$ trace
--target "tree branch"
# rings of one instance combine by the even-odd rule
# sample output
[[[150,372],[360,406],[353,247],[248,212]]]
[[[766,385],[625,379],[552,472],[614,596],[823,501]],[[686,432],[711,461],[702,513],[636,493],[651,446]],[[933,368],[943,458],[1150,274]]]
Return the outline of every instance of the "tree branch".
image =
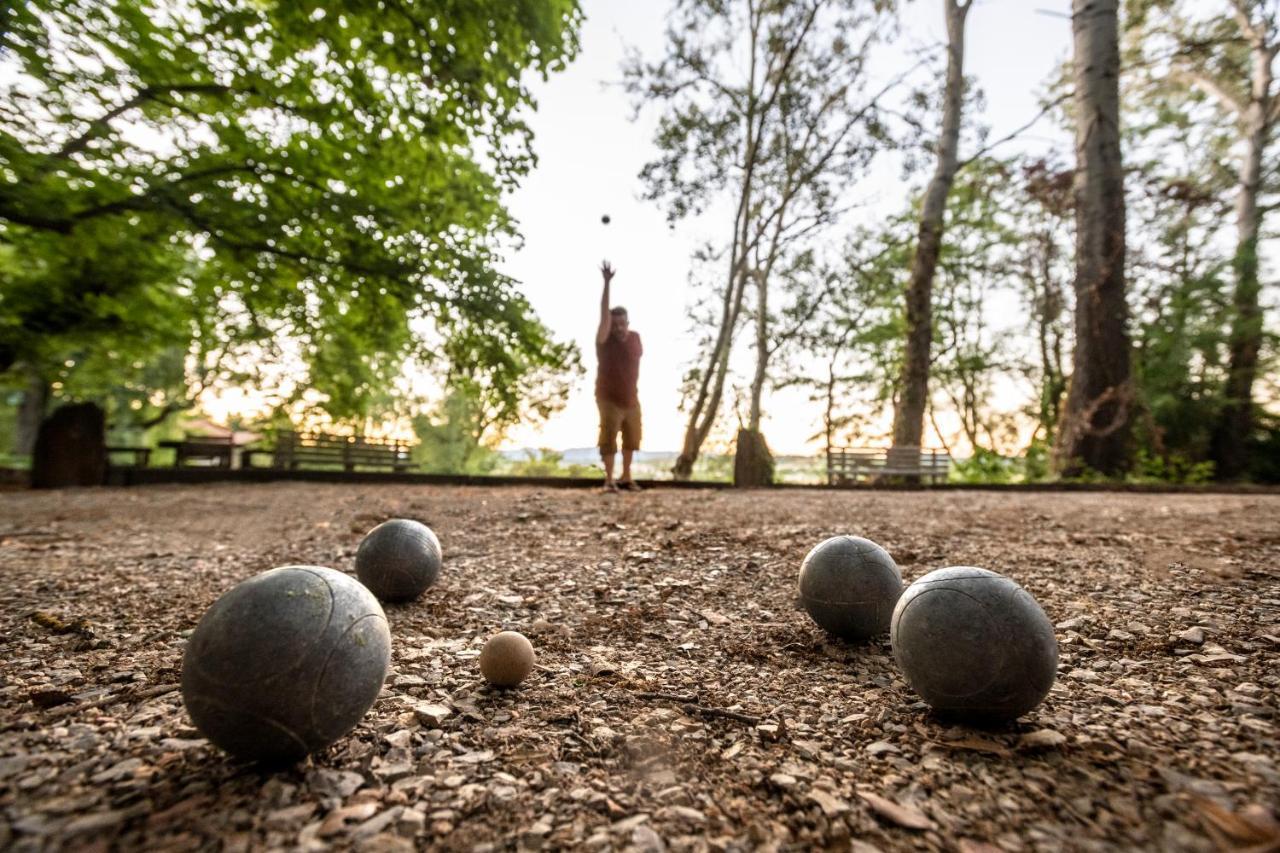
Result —
[[[1242,115],[1244,111],[1244,105],[1223,86],[1221,82],[1212,78],[1203,72],[1184,66],[1176,66],[1171,70],[1171,75],[1191,85],[1199,87],[1205,92],[1216,99],[1224,108],[1238,116]]]
[[[1229,0],[1234,9],[1234,17],[1251,44],[1258,50],[1265,50],[1266,46],[1264,34],[1254,24],[1250,16],[1248,7],[1244,0]]]
[[[1070,98],[1075,93],[1071,92],[1065,92],[1053,101],[1047,104],[1028,122],[1001,138],[985,146],[969,157],[959,162],[956,171],[960,171],[975,161],[984,156],[996,147],[1012,140],[1033,126],[1048,113]]]
[[[234,239],[225,235],[211,223],[203,220],[191,207],[169,199],[169,206],[179,213],[192,225],[207,235],[209,239],[233,250],[254,252],[302,263],[313,263],[341,268],[348,271],[381,278],[402,278],[416,271],[404,264],[394,264],[384,268],[367,266],[350,260],[345,256],[335,260],[302,252],[293,251],[270,245],[264,241]]]
[[[150,85],[144,86],[133,96],[101,116],[89,122],[89,127],[79,136],[65,143],[53,156],[58,159],[65,159],[85,149],[92,140],[99,137],[109,128],[110,122],[127,112],[151,100],[155,100],[161,93],[196,93],[219,94],[229,92],[231,87],[215,84],[190,84]]]
[[[0,204],[0,220],[36,229],[63,234],[69,233],[73,224],[67,220],[40,216],[8,208]]]

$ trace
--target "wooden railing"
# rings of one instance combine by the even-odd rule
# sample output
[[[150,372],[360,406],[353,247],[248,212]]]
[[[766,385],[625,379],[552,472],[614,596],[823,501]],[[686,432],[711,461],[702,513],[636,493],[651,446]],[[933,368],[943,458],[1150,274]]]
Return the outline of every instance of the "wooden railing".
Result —
[[[246,454],[246,465],[252,467],[256,458],[269,455],[271,459],[270,467],[291,470],[305,467],[324,466],[341,466],[344,470],[352,471],[358,468],[386,468],[396,472],[409,470],[417,466],[411,460],[412,443],[401,440],[339,435],[316,432],[282,432],[277,435],[274,448],[269,450],[253,450]]]
[[[945,482],[952,459],[947,452],[916,447],[892,447],[888,448],[832,448],[827,455],[828,484],[835,486],[856,484],[861,481],[873,481],[881,477],[904,477],[926,479],[932,483]]]

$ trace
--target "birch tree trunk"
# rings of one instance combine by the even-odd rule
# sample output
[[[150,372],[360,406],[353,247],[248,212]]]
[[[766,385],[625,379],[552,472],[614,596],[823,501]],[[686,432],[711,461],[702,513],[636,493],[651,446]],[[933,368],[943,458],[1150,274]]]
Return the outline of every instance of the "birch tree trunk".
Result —
[[[744,268],[747,252],[754,170],[757,158],[757,51],[759,28],[754,8],[750,14],[751,23],[749,44],[751,60],[747,83],[747,104],[744,117],[743,175],[729,256],[729,268],[725,286],[720,323],[715,341],[699,384],[699,391],[689,412],[680,452],[672,468],[674,480],[689,480],[701,448],[710,432],[719,411],[734,333],[741,310],[744,290]]]
[[[1131,357],[1125,290],[1125,206],[1119,118],[1118,0],[1073,0],[1074,64],[1077,163],[1074,190],[1077,222],[1075,336],[1073,371],[1055,448],[1055,465],[1062,475],[1078,475],[1087,469],[1108,475],[1121,474],[1130,463],[1129,433],[1132,414]]]
[[[894,446],[921,446],[927,397],[933,329],[932,289],[942,243],[947,198],[958,169],[958,149],[964,88],[964,27],[972,1],[944,0],[949,49],[941,135],[938,144],[936,169],[925,194],[906,299],[907,338],[894,415],[893,442]]]
[[[767,366],[770,353],[768,310],[768,274],[762,270],[754,270],[756,289],[757,310],[755,336],[756,352],[756,364],[752,382],[748,424],[748,430],[759,433],[762,415],[762,396],[767,374]]]
[[[1229,363],[1224,406],[1213,434],[1211,452],[1219,479],[1236,479],[1245,474],[1248,464],[1247,444],[1253,427],[1253,389],[1263,334],[1258,257],[1258,246],[1263,216],[1258,203],[1266,147],[1277,112],[1277,96],[1271,92],[1274,80],[1273,62],[1280,48],[1280,34],[1271,34],[1265,21],[1254,23],[1244,2],[1234,2],[1238,20],[1251,47],[1252,66],[1248,100],[1238,117],[1244,136],[1244,150],[1240,166],[1235,209],[1237,239],[1233,263],[1235,279],[1232,325],[1229,340]]]
[[[735,275],[726,285],[723,314],[716,344],[700,384],[700,392],[690,412],[683,439],[681,451],[673,467],[673,475],[675,480],[689,480],[702,445],[709,434],[719,410],[727,374],[733,331],[736,327],[741,311],[745,288],[745,274],[734,268]]]
[[[768,300],[769,269],[757,269],[751,271],[756,287],[756,327],[755,331],[756,365],[751,387],[750,407],[747,427],[738,431],[735,451],[734,484],[741,487],[753,487],[769,485],[773,482],[774,462],[760,428],[762,413],[762,398],[771,346],[769,337]]]

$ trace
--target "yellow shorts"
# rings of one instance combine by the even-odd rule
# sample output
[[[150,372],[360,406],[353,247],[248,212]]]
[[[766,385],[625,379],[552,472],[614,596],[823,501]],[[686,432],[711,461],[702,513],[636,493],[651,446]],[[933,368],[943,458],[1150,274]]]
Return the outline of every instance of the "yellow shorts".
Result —
[[[627,451],[634,451],[639,448],[642,434],[641,411],[639,404],[632,407],[623,407],[609,400],[597,399],[600,418],[600,430],[597,445],[603,454],[612,454],[618,452],[617,437],[620,430],[622,436],[622,450]]]

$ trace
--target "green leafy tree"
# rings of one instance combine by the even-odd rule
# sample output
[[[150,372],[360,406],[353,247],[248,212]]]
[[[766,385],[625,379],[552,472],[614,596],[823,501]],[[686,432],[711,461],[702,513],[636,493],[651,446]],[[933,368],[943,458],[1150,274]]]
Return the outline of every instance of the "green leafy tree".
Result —
[[[1229,258],[1220,250],[1221,225],[1227,208],[1220,194],[1204,184],[1204,173],[1193,170],[1183,178],[1162,170],[1148,173],[1132,206],[1143,236],[1131,266],[1135,292],[1135,377],[1143,414],[1136,426],[1143,454],[1138,469],[1151,471],[1154,461],[1171,470],[1177,461],[1210,461],[1212,454],[1212,438],[1226,391],[1231,319]],[[1166,141],[1161,150],[1166,154],[1174,148]]]
[[[1016,185],[1015,170],[1009,163],[982,157],[956,176],[944,221],[948,237],[939,254],[937,290],[934,307],[934,351],[932,370],[938,389],[959,417],[963,436],[975,454],[982,450],[996,451],[1010,442],[1012,412],[997,410],[992,404],[997,376],[1015,373],[1020,358],[1011,329],[992,326],[994,294],[1015,290],[1011,261],[1017,254],[1016,220],[1006,211]],[[931,418],[936,405],[931,396],[928,401]]]
[[[518,349],[504,348],[502,338],[483,329],[470,329],[471,335],[457,335],[449,341],[451,363],[456,366],[447,378],[443,397],[430,413],[419,413],[412,418],[414,431],[420,442],[413,455],[426,471],[444,473],[491,473],[500,461],[495,451],[509,429],[519,423],[544,419],[563,406],[571,379],[583,372],[577,352],[566,345],[543,341],[541,345],[556,349],[557,362],[565,366],[562,370],[521,361]]]
[[[1264,218],[1276,205],[1270,201],[1280,189],[1280,158],[1274,155],[1280,121],[1280,84],[1274,62],[1280,53],[1280,4],[1274,0],[1219,0],[1211,5],[1180,0],[1129,0],[1127,22],[1132,64],[1139,72],[1139,90],[1169,124],[1205,123],[1207,135],[1221,150],[1226,167],[1209,172],[1229,189],[1233,202],[1234,250],[1231,260],[1234,282],[1225,392],[1214,426],[1212,453],[1219,477],[1236,478],[1246,473],[1258,407],[1254,388],[1265,353],[1266,336],[1262,304],[1261,243],[1265,239]]]
[[[532,165],[527,76],[557,71],[574,54],[580,13],[575,0],[493,0],[459,3],[196,0],[147,4],[131,0],[38,0],[4,6],[0,28],[0,63],[6,72],[0,104],[0,317],[0,373],[22,366],[47,378],[69,348],[114,349],[131,357],[179,348],[203,363],[219,351],[270,359],[281,340],[294,340],[305,373],[296,384],[314,389],[329,416],[357,421],[378,413],[408,359],[436,367],[441,375],[459,364],[442,360],[479,357],[460,366],[509,396],[523,381],[512,372],[563,369],[571,350],[552,341],[512,282],[494,271],[494,258],[515,231],[501,198]]]
[[[479,419],[477,403],[463,392],[451,391],[443,400],[434,413],[417,415],[413,419],[413,429],[420,443],[413,449],[413,460],[427,473],[480,474],[493,472],[499,461],[498,455],[484,443],[476,428]]]
[[[806,389],[810,400],[823,407],[819,430],[809,440],[822,440],[825,451],[850,442],[866,443],[867,433],[886,402],[893,399],[894,381],[900,368],[903,316],[901,295],[906,283],[903,271],[910,267],[913,217],[909,214],[892,218],[878,228],[858,227],[845,243],[841,258],[823,271],[825,297],[818,303],[816,312],[800,328],[796,344],[783,360],[777,386]]]
[[[1009,259],[1023,304],[1030,315],[1034,337],[1033,356],[1026,361],[1023,374],[1035,389],[1035,399],[1028,412],[1036,424],[1026,455],[1040,460],[1053,445],[1068,378],[1065,354],[1071,343],[1071,327],[1067,320],[1073,294],[1071,285],[1074,227],[1073,172],[1047,159],[1037,158],[1018,165],[1018,196],[1009,199],[1005,211],[1011,218],[1011,244],[1020,248]]]
[[[665,55],[648,64],[637,58],[627,68],[628,89],[639,105],[655,105],[663,109],[655,139],[659,154],[641,170],[650,199],[665,203],[671,222],[714,209],[726,212],[726,238],[701,253],[699,258],[724,270],[711,275],[711,327],[697,365],[687,378],[687,426],[673,473],[679,480],[690,477],[702,447],[719,416],[736,336],[752,302],[755,359],[746,424],[753,450],[764,448],[759,431],[769,365],[787,336],[776,326],[786,269],[802,263],[808,242],[838,221],[846,203],[843,192],[889,139],[880,97],[900,79],[881,89],[872,85],[868,66],[873,51],[892,32],[894,3],[887,0],[681,1],[676,4],[667,29]],[[760,465],[760,479],[767,479],[767,464]]]

